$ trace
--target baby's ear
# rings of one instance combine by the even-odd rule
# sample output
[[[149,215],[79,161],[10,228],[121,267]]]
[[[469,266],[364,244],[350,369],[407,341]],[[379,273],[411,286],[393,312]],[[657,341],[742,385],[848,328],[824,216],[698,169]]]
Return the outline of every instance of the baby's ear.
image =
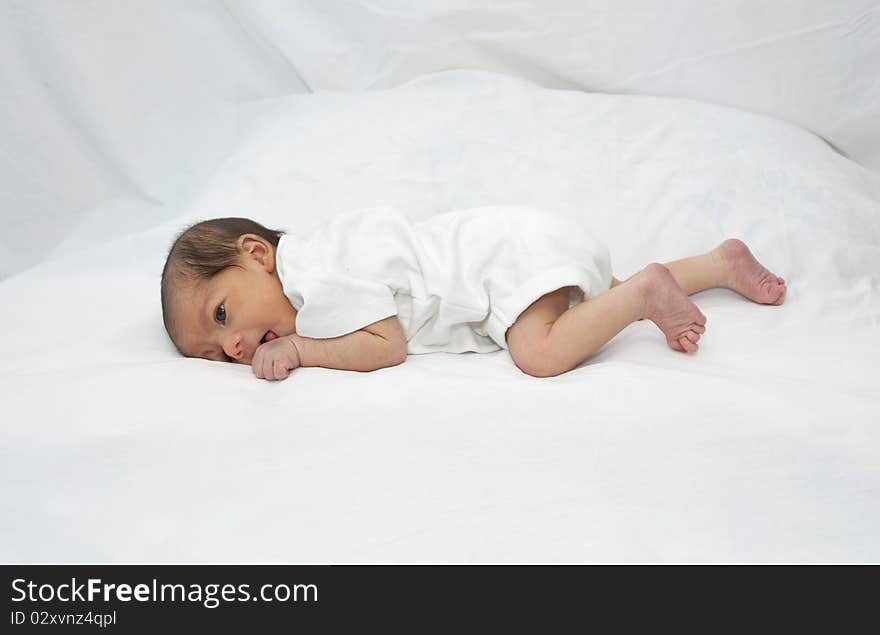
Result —
[[[273,271],[275,266],[274,249],[270,243],[261,237],[254,234],[244,234],[238,238],[237,243],[238,252],[245,258],[251,258],[255,260],[268,271]]]

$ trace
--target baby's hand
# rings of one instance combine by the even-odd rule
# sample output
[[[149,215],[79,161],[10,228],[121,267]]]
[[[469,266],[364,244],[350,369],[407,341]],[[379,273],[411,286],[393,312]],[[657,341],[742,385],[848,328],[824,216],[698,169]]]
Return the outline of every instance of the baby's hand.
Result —
[[[279,337],[260,345],[256,350],[252,362],[252,370],[256,377],[271,380],[279,380],[287,378],[290,370],[300,367],[300,359],[298,351],[291,337]]]

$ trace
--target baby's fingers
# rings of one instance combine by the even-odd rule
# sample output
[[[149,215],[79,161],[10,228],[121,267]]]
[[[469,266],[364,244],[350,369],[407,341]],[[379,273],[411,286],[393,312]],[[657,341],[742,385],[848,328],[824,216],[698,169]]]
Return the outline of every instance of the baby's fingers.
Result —
[[[264,358],[263,351],[258,349],[255,353],[252,362],[252,371],[256,377],[261,379],[265,378],[264,368],[263,370]]]
[[[287,360],[283,359],[276,359],[273,365],[274,375],[274,379],[278,380],[285,379],[289,374],[288,364]]]

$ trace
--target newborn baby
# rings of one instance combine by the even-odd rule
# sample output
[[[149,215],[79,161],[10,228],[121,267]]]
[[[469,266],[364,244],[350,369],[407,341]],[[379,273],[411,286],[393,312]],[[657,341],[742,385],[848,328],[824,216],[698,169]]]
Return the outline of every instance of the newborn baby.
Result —
[[[545,211],[520,207],[481,207],[445,213],[415,224],[400,210],[379,207],[342,214],[307,237],[272,230],[244,217],[208,220],[189,227],[173,243],[162,274],[161,293],[164,327],[182,355],[251,365],[257,378],[279,381],[301,366],[368,371],[403,363],[407,355],[434,352],[488,352],[507,349],[516,367],[534,377],[556,376],[578,366],[633,321],[647,319],[658,325],[672,350],[695,353],[707,319],[687,296],[712,287],[726,287],[757,303],[779,305],[785,301],[785,281],[762,266],[742,241],[731,238],[704,254],[663,264],[652,263],[623,282],[612,276],[609,249],[576,221]]]

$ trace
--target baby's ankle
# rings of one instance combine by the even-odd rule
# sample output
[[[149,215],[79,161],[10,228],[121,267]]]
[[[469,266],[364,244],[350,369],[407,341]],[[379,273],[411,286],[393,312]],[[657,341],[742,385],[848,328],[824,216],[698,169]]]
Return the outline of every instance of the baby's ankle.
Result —
[[[656,294],[659,288],[671,274],[665,266],[659,263],[651,263],[631,279],[631,281],[637,290],[640,301],[638,316],[638,320],[647,319],[652,319],[656,311]]]
[[[711,259],[712,266],[715,272],[715,279],[718,287],[729,288],[733,288],[735,280],[735,259],[727,251],[723,243],[708,253]]]

